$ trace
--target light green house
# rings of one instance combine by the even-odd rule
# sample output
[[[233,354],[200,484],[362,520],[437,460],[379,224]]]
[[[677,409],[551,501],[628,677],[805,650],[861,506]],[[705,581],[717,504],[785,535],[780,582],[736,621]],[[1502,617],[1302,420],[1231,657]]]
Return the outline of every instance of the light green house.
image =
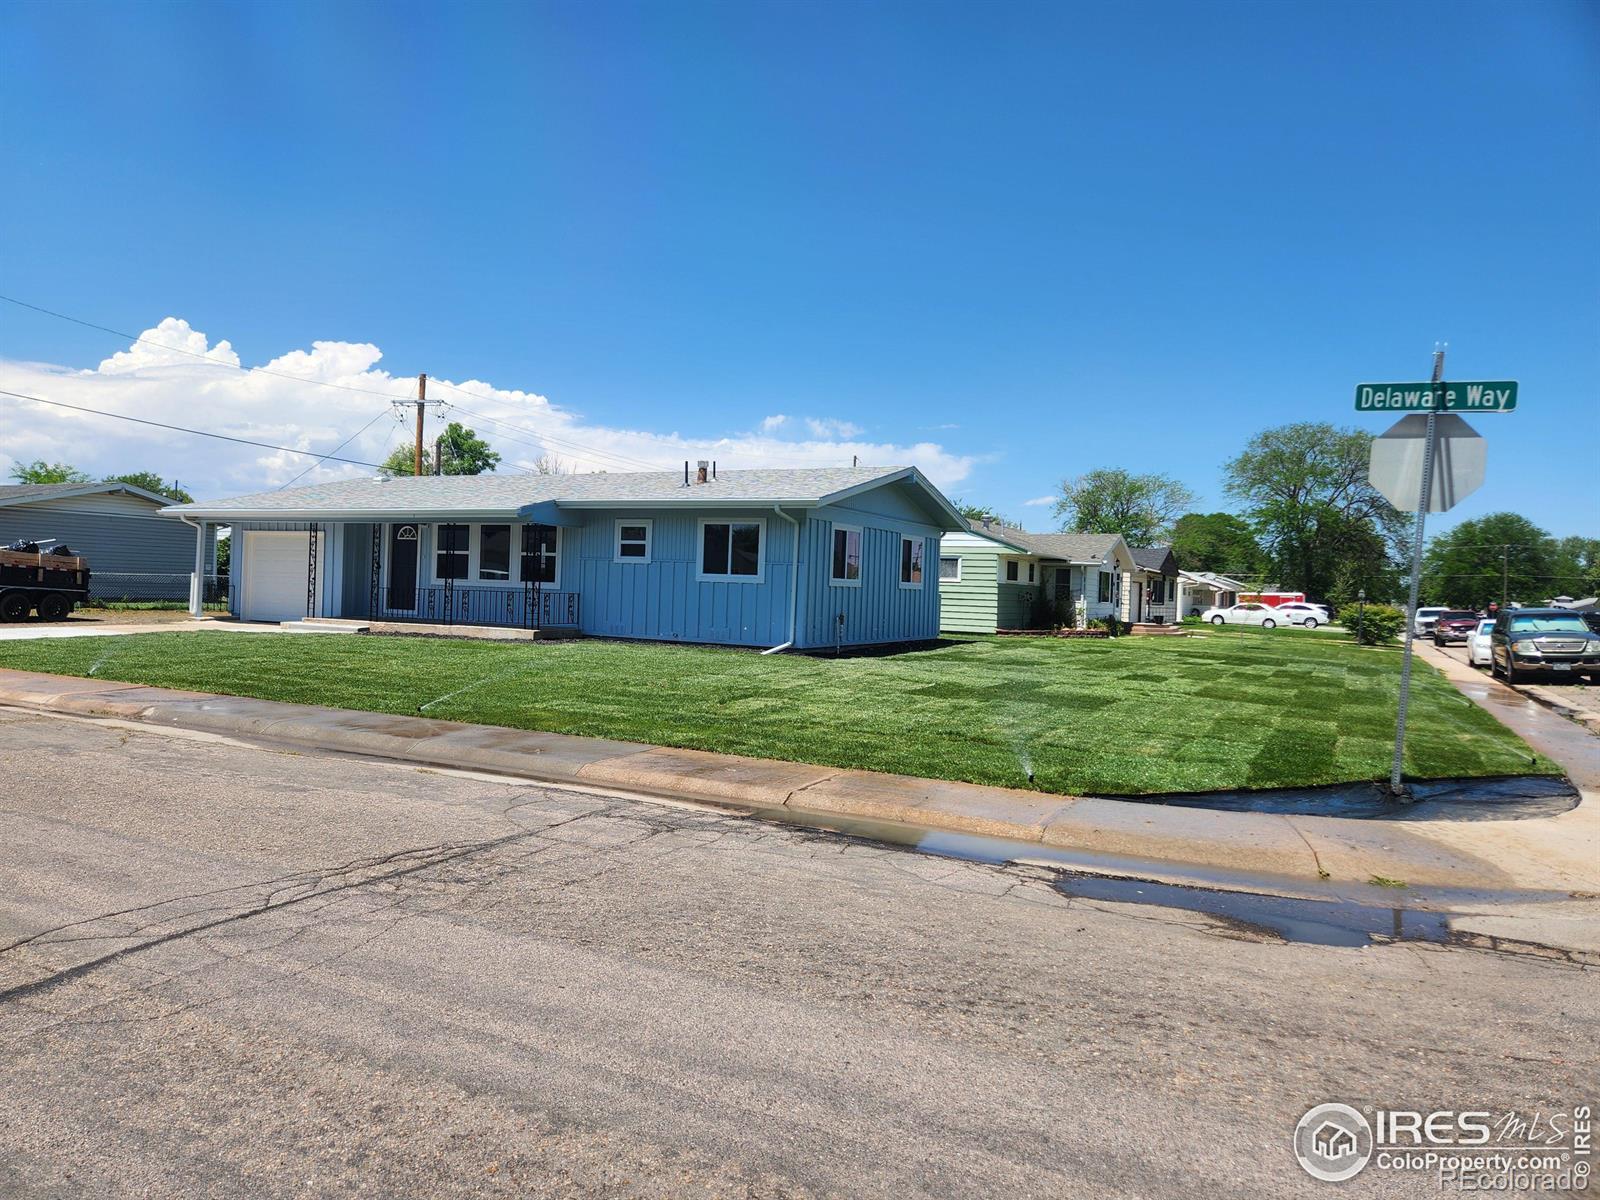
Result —
[[[993,633],[1001,629],[1025,629],[1067,620],[1067,601],[1071,601],[1071,620],[1080,626],[1092,619],[1117,616],[1124,620],[1148,619],[1145,575],[1121,535],[1113,534],[1032,533],[994,522],[973,521],[970,531],[944,533],[940,546],[939,578],[942,632]]]

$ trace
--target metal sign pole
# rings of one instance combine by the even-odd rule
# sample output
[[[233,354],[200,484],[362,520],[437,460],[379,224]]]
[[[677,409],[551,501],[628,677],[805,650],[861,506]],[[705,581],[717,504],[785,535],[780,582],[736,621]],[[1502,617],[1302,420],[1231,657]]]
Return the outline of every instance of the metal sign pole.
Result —
[[[1409,701],[1416,612],[1419,598],[1420,571],[1424,540],[1424,527],[1431,497],[1432,475],[1438,405],[1442,400],[1443,389],[1437,386],[1442,382],[1444,349],[1435,349],[1432,382],[1435,386],[1432,405],[1427,414],[1419,503],[1417,509],[1411,563],[1411,570],[1399,694],[1396,733],[1390,779],[1391,795],[1400,796],[1405,793],[1402,783],[1402,766]]]

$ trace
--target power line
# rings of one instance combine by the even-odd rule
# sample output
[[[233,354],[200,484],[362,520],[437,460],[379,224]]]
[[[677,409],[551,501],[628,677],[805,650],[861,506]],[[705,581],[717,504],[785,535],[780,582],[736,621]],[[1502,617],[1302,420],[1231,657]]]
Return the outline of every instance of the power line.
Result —
[[[314,451],[283,446],[250,439],[215,433],[67,403],[0,389],[0,395],[38,403],[127,421],[154,427],[251,446],[318,458],[324,460],[377,469],[379,464],[337,457],[332,454],[320,456]]]
[[[207,354],[192,351],[114,329],[0,294],[0,300],[46,315],[133,341],[192,357],[214,366],[261,374],[305,384],[382,397],[391,401],[398,399],[393,393],[308,378],[257,366],[246,366],[217,359]]]
[[[615,452],[603,450],[508,423],[504,420],[466,409],[458,404],[451,403],[452,408],[468,416],[535,439],[533,445],[548,452],[555,452],[555,447],[560,447],[570,453],[576,452],[631,468],[652,471],[660,471],[669,469]],[[445,384],[440,384],[450,390],[479,399],[488,398]]]
[[[369,421],[353,434],[338,445],[327,455],[319,455],[318,459],[276,490],[280,491],[286,489],[322,463],[329,460],[347,445],[358,437],[385,415],[392,412],[392,408],[380,411]]]
[[[256,373],[297,382],[362,394],[379,396],[393,403],[407,403],[406,399],[384,391],[311,379],[262,367],[230,363],[211,356],[119,330],[12,297],[0,293],[0,300],[55,318],[122,338],[191,357],[213,366]],[[636,459],[553,437],[549,439],[567,448],[568,452],[579,451],[590,456],[645,470],[663,469]],[[436,386],[480,399],[488,398],[434,379]],[[490,417],[471,413],[481,420],[496,421]],[[521,430],[537,437],[543,436],[528,430]],[[540,448],[548,451],[551,447],[540,444]]]

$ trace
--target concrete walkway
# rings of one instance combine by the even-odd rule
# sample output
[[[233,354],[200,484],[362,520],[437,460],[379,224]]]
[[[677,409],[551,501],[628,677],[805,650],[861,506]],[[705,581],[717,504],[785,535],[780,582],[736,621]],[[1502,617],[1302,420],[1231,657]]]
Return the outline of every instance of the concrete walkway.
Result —
[[[1600,804],[1588,803],[1558,817],[1503,821],[1380,821],[1208,811],[1106,799],[1073,797],[454,722],[160,689],[119,682],[0,670],[0,703],[88,716],[118,718],[329,752],[348,753],[719,805],[747,813],[901,840],[893,828],[1006,841],[972,851],[1176,882],[1341,898],[1415,907],[1460,907],[1461,902],[1582,906],[1564,917],[1600,917]],[[1371,882],[1376,878],[1404,883],[1403,892]]]
[[[280,625],[273,623],[242,622],[229,617],[206,617],[196,620],[184,614],[161,614],[168,619],[156,620],[120,620],[116,616],[100,617],[75,617],[59,622],[30,621],[0,624],[0,641],[132,635],[157,633],[205,631],[209,632],[284,633]]]

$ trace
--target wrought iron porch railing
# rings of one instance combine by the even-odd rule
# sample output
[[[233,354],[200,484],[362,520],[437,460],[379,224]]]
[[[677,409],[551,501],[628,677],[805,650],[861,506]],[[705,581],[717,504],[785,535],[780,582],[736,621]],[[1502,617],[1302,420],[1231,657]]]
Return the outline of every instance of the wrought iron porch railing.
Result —
[[[579,594],[546,589],[533,584],[506,587],[476,586],[447,582],[404,590],[377,583],[369,592],[368,619],[467,625],[493,625],[528,628],[575,626],[579,623]]]

